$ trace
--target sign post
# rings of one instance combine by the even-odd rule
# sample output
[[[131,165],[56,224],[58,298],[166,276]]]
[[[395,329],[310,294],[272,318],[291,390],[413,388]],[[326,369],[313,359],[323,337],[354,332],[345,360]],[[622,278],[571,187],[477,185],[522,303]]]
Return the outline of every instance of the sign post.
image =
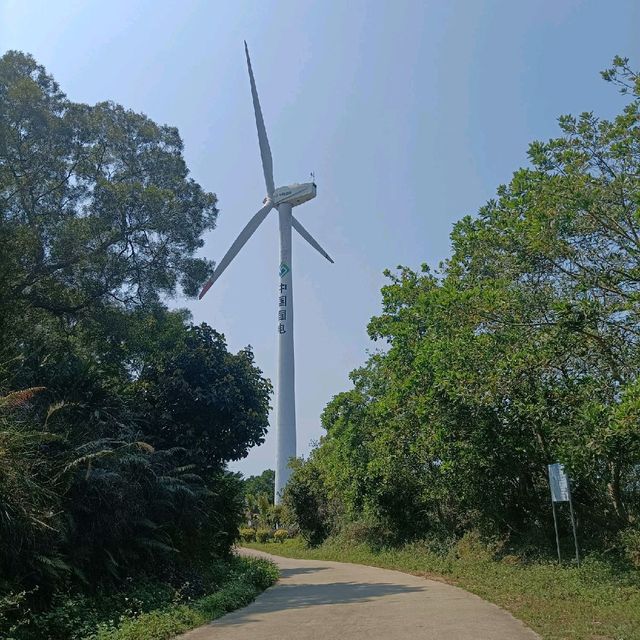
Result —
[[[559,563],[561,562],[561,555],[555,505],[556,502],[569,502],[571,522],[574,540],[576,561],[578,566],[580,566],[580,560],[575,521],[570,486],[570,482],[562,464],[557,463],[548,465],[549,482],[550,486],[556,543]]]
[[[552,507],[555,535],[557,549],[558,559],[559,564],[561,564],[561,554],[558,531],[557,520],[555,505],[555,501],[552,497]]]

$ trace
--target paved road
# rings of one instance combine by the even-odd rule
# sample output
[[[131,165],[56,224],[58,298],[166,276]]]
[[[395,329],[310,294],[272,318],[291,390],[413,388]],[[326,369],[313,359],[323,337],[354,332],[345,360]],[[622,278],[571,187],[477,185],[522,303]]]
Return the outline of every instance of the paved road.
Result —
[[[299,560],[272,556],[249,550],[242,550],[248,554],[268,557],[280,566],[281,580],[262,594],[249,606],[181,636],[179,640],[418,640],[533,640],[539,637],[504,610],[456,587],[399,572],[352,564],[311,560]]]

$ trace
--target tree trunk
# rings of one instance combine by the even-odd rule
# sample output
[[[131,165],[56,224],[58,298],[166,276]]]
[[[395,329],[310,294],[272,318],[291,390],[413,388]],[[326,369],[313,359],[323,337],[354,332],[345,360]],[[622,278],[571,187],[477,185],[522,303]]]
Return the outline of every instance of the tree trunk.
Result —
[[[609,464],[610,477],[610,481],[607,486],[609,497],[613,506],[616,515],[621,524],[625,525],[629,523],[628,515],[625,508],[622,496],[621,485],[621,473],[620,464],[611,461]]]

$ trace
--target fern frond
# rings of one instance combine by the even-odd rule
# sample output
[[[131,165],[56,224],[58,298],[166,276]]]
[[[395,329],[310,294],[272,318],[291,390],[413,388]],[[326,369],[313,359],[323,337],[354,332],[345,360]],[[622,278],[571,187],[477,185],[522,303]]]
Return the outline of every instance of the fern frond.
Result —
[[[71,470],[90,463],[95,460],[112,456],[114,457],[115,451],[111,449],[104,449],[104,450],[82,456],[74,460],[67,464],[64,468],[64,472]]]
[[[60,401],[49,406],[45,419],[44,423],[44,427],[46,428],[50,417],[63,408],[71,406],[76,406],[76,403],[67,403],[64,401]]]
[[[0,407],[14,409],[22,406],[28,402],[39,393],[47,389],[41,386],[39,387],[33,387],[18,391],[8,393],[6,396],[0,397]]]

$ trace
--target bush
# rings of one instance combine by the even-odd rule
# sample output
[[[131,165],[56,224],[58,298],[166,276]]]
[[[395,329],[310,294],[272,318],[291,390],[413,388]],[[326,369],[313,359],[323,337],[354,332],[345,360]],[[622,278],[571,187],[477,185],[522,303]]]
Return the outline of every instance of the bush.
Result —
[[[45,610],[34,610],[27,604],[11,612],[10,619],[3,621],[0,615],[0,637],[4,638],[3,632],[8,632],[11,640],[34,640],[38,638],[46,638],[50,640],[78,640],[90,637],[100,625],[114,626],[116,620],[134,618],[144,613],[164,608],[179,600],[189,600],[171,585],[155,581],[148,581],[143,579],[117,592],[108,592],[101,588],[91,595],[80,593],[76,591],[56,592]]]
[[[307,543],[313,546],[321,544],[331,532],[331,519],[328,496],[320,470],[311,460],[305,461],[298,459],[291,462],[292,473],[284,493],[283,502],[291,520]]]
[[[270,529],[264,528],[257,529],[255,537],[257,542],[264,543],[271,539],[272,533]]]
[[[453,548],[456,558],[470,562],[489,562],[495,559],[505,544],[501,541],[496,539],[485,540],[477,531],[473,530],[464,534],[455,544]]]
[[[252,542],[256,540],[256,530],[252,528],[248,527],[243,527],[245,528],[240,528],[239,533],[240,540],[243,542]]]
[[[236,608],[249,604],[259,592],[272,585],[279,577],[278,568],[272,563],[265,560],[253,558],[241,558],[234,561],[235,569],[217,591],[195,601],[178,603],[141,614],[137,617],[123,619],[115,624],[107,623],[99,625],[97,634],[90,636],[95,640],[166,640],[195,627],[205,624]]]
[[[7,618],[6,614],[18,609],[24,600],[26,595],[25,592],[8,592],[0,596],[0,629],[2,629],[7,622]]]
[[[634,529],[626,529],[620,533],[620,540],[625,556],[634,568],[640,569],[640,530]]]
[[[285,529],[278,529],[274,532],[273,536],[274,542],[278,542],[281,543],[289,537],[288,531]]]
[[[334,537],[342,544],[346,546],[365,544],[373,548],[377,548],[382,546],[393,545],[394,541],[394,535],[389,529],[382,524],[372,519],[363,519],[355,521],[349,522],[342,525],[339,531]]]

